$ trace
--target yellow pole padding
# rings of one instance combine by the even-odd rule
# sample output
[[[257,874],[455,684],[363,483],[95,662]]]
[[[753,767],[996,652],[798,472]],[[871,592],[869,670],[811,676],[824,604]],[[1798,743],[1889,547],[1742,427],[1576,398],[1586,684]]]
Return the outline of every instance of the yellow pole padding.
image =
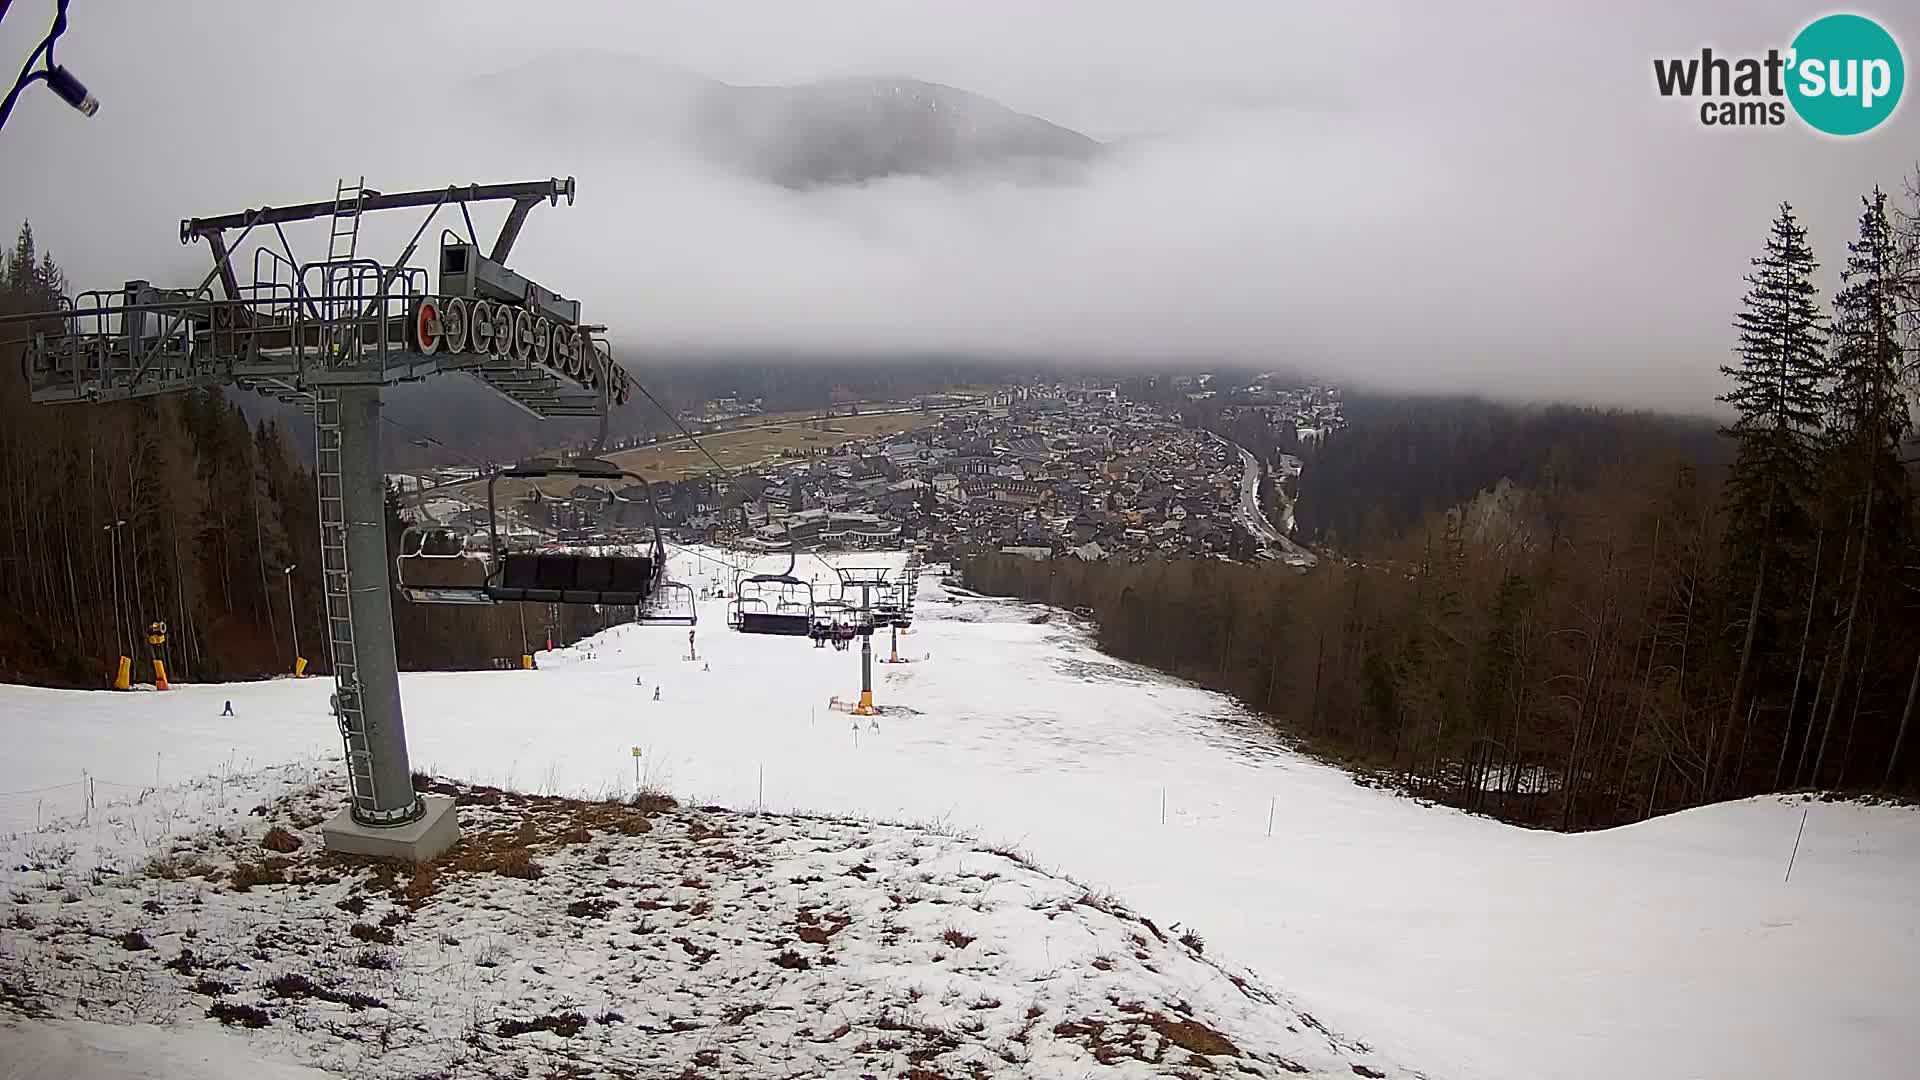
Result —
[[[873,715],[877,713],[873,700],[872,691],[863,689],[859,702],[853,711],[854,715]]]
[[[129,690],[131,683],[130,678],[131,658],[126,656],[119,656],[117,668],[112,687],[117,690]]]
[[[303,657],[296,657],[294,667],[293,673],[295,677],[304,677],[308,661]]]
[[[153,663],[155,686],[157,690],[167,690],[171,688],[167,678],[163,660],[155,658]]]
[[[522,654],[521,659],[521,665],[522,669],[533,669],[533,657],[529,654]]]

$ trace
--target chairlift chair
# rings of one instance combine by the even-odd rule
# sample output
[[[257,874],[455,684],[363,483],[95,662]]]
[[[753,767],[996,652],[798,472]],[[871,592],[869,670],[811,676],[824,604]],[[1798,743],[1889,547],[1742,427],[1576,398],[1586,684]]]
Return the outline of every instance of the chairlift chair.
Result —
[[[436,526],[412,526],[403,531],[394,571],[396,588],[415,603],[478,605],[505,602],[531,602],[635,607],[643,624],[693,625],[698,619],[688,585],[666,579],[666,552],[650,485],[643,478],[600,459],[583,459],[568,463],[538,461],[494,472],[488,479],[488,545],[484,551],[474,551],[473,538]],[[651,536],[644,554],[605,554],[581,545],[548,543],[511,549],[501,536],[496,490],[500,478],[528,480],[564,477],[609,481],[627,479],[646,486],[652,515]]]
[[[795,636],[810,636],[814,620],[813,586],[793,575],[795,551],[789,546],[789,565],[784,572],[776,574],[757,574],[738,580],[735,589],[735,598],[730,608],[729,625],[743,633]]]
[[[403,531],[396,561],[395,581],[400,591],[412,602],[464,605],[487,605],[494,601],[485,592],[490,569],[487,550],[470,550],[471,534],[450,528],[433,526],[410,526]]]
[[[838,615],[846,609],[846,605],[838,600],[815,600],[814,611],[809,631],[809,637],[813,639],[817,646],[831,639]]]

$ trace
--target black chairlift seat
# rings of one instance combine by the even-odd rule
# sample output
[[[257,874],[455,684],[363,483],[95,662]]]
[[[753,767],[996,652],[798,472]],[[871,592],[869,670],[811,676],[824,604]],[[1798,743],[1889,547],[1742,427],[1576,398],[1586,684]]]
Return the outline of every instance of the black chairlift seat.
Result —
[[[805,613],[797,614],[742,609],[739,613],[735,628],[744,633],[796,636],[809,636],[811,629],[811,617]]]
[[[795,636],[811,636],[814,627],[815,609],[811,585],[792,575],[792,557],[791,552],[788,571],[778,574],[758,574],[741,580],[738,585],[730,622],[737,631],[744,633]]]
[[[647,485],[638,475],[596,458],[567,462],[537,461],[498,471],[487,480],[489,551],[477,554],[464,543],[451,543],[439,536],[446,530],[410,528],[403,536],[401,553],[395,562],[395,586],[412,601],[430,603],[536,602],[638,608],[638,622],[693,625],[697,620],[690,587],[665,579],[666,553],[650,484],[647,488],[653,535],[643,554],[600,554],[589,551],[563,552],[506,551],[500,540],[495,486],[500,478],[531,480],[558,477],[611,481],[623,479]]]
[[[505,555],[497,581],[489,583],[486,593],[497,602],[529,602],[634,606],[646,603],[653,593],[660,567],[652,557],[639,556],[520,552]]]

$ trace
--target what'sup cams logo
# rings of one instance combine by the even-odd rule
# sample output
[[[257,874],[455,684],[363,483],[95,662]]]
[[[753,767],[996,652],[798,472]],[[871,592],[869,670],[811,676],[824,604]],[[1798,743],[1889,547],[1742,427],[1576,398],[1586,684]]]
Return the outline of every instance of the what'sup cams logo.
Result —
[[[1810,23],[1799,32],[1786,50],[1769,49],[1764,57],[1724,57],[1704,47],[1698,56],[1653,60],[1656,87],[1661,96],[1699,99],[1699,123],[1713,127],[1779,126],[1786,123],[1788,105],[1807,126],[1831,136],[1853,136],[1869,132],[1891,117],[1905,88],[1902,51],[1892,35],[1874,20],[1855,14],[1829,14]]]

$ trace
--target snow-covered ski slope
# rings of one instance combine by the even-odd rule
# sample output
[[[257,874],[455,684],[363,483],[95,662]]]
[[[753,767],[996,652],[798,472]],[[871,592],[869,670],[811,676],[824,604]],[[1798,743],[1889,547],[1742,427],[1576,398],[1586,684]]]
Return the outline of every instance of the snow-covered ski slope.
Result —
[[[1345,774],[1286,752],[1224,698],[1102,657],[1083,629],[1041,608],[950,593],[931,575],[923,580],[916,623],[899,650],[919,663],[875,666],[878,727],[825,707],[858,692],[859,654],[726,631],[723,600],[702,601],[697,661],[686,661],[683,627],[622,627],[541,658],[541,670],[404,676],[408,737],[417,768],[526,790],[594,794],[632,787],[638,745],[644,778],[694,801],[950,823],[1112,891],[1143,912],[1202,932],[1209,952],[1252,967],[1328,1024],[1438,1078],[1793,1077],[1897,1074],[1920,1056],[1914,1005],[1920,998],[1920,812],[1813,802],[1790,882],[1782,880],[1806,802],[1762,799],[1708,808],[1607,832],[1572,836],[1522,830],[1355,785]],[[32,828],[37,817],[74,809],[83,769],[102,792],[338,750],[324,679],[200,687],[131,695],[0,688],[6,743],[0,774],[0,795],[0,830]],[[694,585],[731,578],[718,553],[679,555],[675,574]],[[812,556],[801,556],[797,577],[830,576]],[[898,563],[902,556],[844,556],[848,564]],[[754,569],[782,569],[783,556],[758,559]]]

